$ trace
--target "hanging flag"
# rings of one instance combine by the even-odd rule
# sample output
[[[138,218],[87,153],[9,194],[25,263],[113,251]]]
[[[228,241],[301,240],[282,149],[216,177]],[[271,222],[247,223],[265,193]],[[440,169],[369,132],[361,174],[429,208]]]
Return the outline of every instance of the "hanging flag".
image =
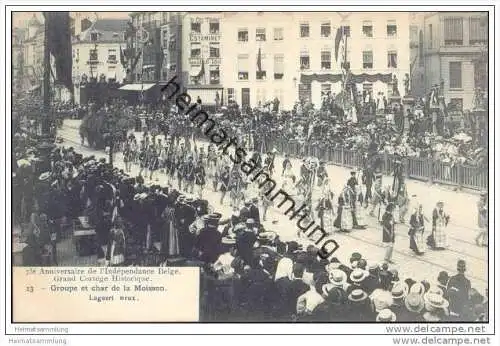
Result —
[[[258,72],[262,72],[262,58],[261,51],[260,47],[258,51],[257,62],[257,66]]]
[[[124,50],[123,52],[121,45],[120,47],[120,61],[121,65],[125,68],[126,66],[126,62],[125,55]]]
[[[134,71],[137,64],[142,54],[142,50],[140,50],[136,56],[132,64],[131,69],[133,71]]]
[[[343,49],[345,49],[345,45],[344,38],[345,34],[343,25],[337,29],[337,30],[335,38],[335,58],[338,63],[339,59],[339,52],[341,53],[340,56],[342,58],[344,54],[343,53]]]
[[[56,81],[60,83],[73,93],[72,72],[72,57],[71,28],[71,20],[68,12],[45,12],[43,13],[45,20],[45,27],[47,31],[47,37],[46,48],[54,58],[55,62]]]
[[[202,62],[201,68],[199,74],[197,76],[198,78],[202,78],[200,77],[204,76],[205,72],[204,60],[203,57],[201,58]]]

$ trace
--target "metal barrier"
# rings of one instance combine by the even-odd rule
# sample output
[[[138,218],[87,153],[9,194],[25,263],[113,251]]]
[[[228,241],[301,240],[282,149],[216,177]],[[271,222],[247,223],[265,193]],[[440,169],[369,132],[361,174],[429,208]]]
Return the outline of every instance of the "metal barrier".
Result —
[[[460,164],[451,164],[430,159],[414,157],[408,157],[403,159],[403,163],[405,167],[406,178],[431,182],[434,182],[477,190],[486,190],[488,187],[488,172],[486,168],[468,166]],[[303,152],[309,156],[313,156],[328,163],[353,169],[362,168],[364,161],[364,153],[357,150],[351,150],[339,148],[327,148],[316,145],[303,145],[295,141],[283,141],[277,140],[275,147],[280,148],[282,153],[287,153],[291,156],[297,157]],[[382,159],[381,164],[382,172],[389,175],[393,174],[394,162],[394,157],[386,153],[381,155]]]

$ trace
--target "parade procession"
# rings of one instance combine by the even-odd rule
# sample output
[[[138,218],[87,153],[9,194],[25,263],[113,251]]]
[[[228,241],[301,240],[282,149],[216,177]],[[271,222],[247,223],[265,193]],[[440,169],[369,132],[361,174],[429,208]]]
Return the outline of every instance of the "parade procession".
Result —
[[[421,45],[406,41],[399,47],[395,37],[379,71],[374,65],[376,52],[362,47],[358,58],[353,52],[362,44],[354,30],[356,19],[346,26],[347,12],[331,13],[331,26],[310,14],[311,29],[296,21],[300,39],[288,25],[280,30],[256,27],[256,37],[248,29],[257,18],[213,12],[209,20],[190,13],[134,12],[123,19],[108,19],[99,13],[86,16],[76,12],[39,12],[30,19],[20,44],[21,56],[12,97],[12,262],[14,266],[157,267],[200,267],[200,321],[214,322],[456,322],[486,321],[488,317],[488,127],[488,88],[477,85],[461,98],[451,85],[467,77],[449,74],[425,70]],[[315,25],[330,48],[315,59],[322,63],[315,73],[312,49],[297,48],[297,77],[287,76],[283,55],[274,54],[274,74],[272,41],[291,42],[315,35]],[[23,44],[29,46],[32,25],[44,37],[43,64],[37,79],[27,74]],[[368,39],[380,22],[385,36],[398,30],[411,37],[409,21],[374,18],[358,28]],[[180,96],[173,99],[169,85],[177,77]],[[143,22],[156,15],[168,30]],[[402,51],[417,50],[406,66]],[[469,36],[480,39],[484,29],[479,25]],[[228,35],[238,42],[240,48],[230,48]],[[112,68],[92,62],[101,56]],[[233,147],[222,145],[219,134],[231,141]],[[42,84],[25,91],[29,80]],[[419,72],[429,83],[418,86]],[[251,51],[242,46],[256,40]],[[235,83],[227,76],[238,71]],[[182,25],[185,34],[172,31]],[[417,23],[417,14],[406,17]],[[78,58],[89,62],[79,66]]]

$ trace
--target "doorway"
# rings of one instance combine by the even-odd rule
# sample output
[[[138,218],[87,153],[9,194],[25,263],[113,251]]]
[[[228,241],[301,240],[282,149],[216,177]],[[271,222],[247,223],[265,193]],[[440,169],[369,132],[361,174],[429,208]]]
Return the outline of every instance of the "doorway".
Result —
[[[241,103],[242,107],[250,107],[250,89],[248,88],[242,88],[242,98]]]

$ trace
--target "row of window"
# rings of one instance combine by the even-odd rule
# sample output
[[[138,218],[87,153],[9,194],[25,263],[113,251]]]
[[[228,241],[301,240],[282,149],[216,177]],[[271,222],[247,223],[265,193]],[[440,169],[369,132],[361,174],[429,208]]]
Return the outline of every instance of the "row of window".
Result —
[[[372,38],[374,34],[373,26],[371,22],[365,20],[362,27],[362,35],[367,38]],[[332,38],[332,27],[329,22],[321,24],[320,29],[320,36],[323,38]],[[299,27],[299,38],[310,38],[311,36],[310,23],[301,23]],[[397,37],[397,26],[395,22],[389,21],[386,27],[386,33],[387,37]],[[249,38],[249,30],[246,28],[240,28],[238,31],[238,42],[248,42]],[[277,28],[273,28],[273,41],[280,41],[284,40],[284,28],[279,27]],[[265,41],[267,40],[265,28],[256,28],[256,32],[255,37],[256,41]],[[350,26],[341,26],[342,30],[348,38],[351,34],[351,30]]]
[[[248,54],[238,55],[238,80],[248,80],[250,66],[249,64],[250,60]],[[284,73],[284,54],[274,54],[274,79],[277,80],[283,79]],[[332,57],[330,51],[321,51],[320,64],[322,70],[332,70]],[[373,69],[374,65],[373,60],[373,51],[363,51],[363,69]],[[260,70],[256,71],[256,80],[262,80],[267,78],[267,71],[265,62],[266,58],[265,55],[261,55]],[[398,64],[397,53],[396,51],[389,51],[387,54],[387,68],[397,68]],[[309,70],[311,61],[309,54],[304,52],[300,57],[300,70],[302,71]]]
[[[191,45],[190,57],[193,58],[201,58],[202,56],[202,49],[201,42],[192,42]],[[214,58],[219,58],[220,56],[220,43],[216,42],[210,42],[209,45],[209,57]]]
[[[107,62],[113,63],[117,63],[117,50],[115,49],[108,49],[108,55]],[[96,49],[90,49],[89,52],[89,61],[91,62],[95,62],[99,61],[98,50]],[[79,60],[79,49],[76,49],[76,56],[74,52],[72,56],[78,60]]]
[[[220,75],[219,66],[214,65],[210,65],[208,68],[208,83],[212,85],[216,85],[220,84]],[[190,83],[195,85],[204,84],[206,84],[206,80],[203,84],[202,81],[205,77],[205,71],[203,74],[196,76],[190,76]],[[200,69],[201,69],[201,66],[192,66],[193,70]]]
[[[464,18],[460,17],[446,17],[443,22],[444,32],[443,38],[444,38],[444,46],[460,46],[464,45]],[[469,45],[475,45],[486,44],[488,40],[488,25],[486,17],[470,17],[468,21],[469,27]],[[433,25],[429,23],[427,28],[428,40],[428,48],[433,48]]]
[[[209,30],[210,34],[219,34],[220,32],[220,25],[218,20],[216,19],[211,19],[209,23]],[[202,31],[202,23],[200,22],[193,22],[195,21],[191,22],[191,32],[194,33],[201,33]]]

